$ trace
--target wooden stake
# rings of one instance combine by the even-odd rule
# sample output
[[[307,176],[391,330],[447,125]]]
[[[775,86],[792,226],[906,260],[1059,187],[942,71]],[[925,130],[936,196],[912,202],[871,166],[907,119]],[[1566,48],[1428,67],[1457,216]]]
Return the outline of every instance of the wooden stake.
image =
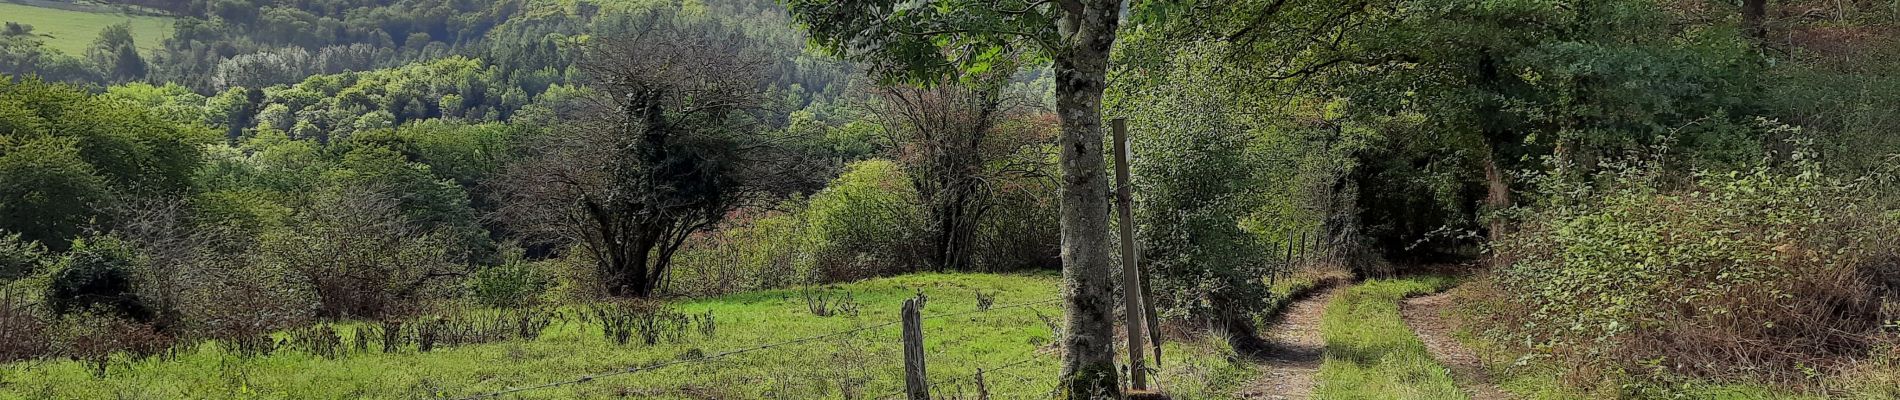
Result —
[[[1119,210],[1121,243],[1121,259],[1123,264],[1125,321],[1130,362],[1129,367],[1132,389],[1147,390],[1146,371],[1144,366],[1143,343],[1145,319],[1143,303],[1143,287],[1141,282],[1140,261],[1136,253],[1134,239],[1134,224],[1132,212],[1131,176],[1125,119],[1112,119],[1117,184],[1116,197]]]
[[[914,298],[905,300],[901,313],[903,334],[906,393],[909,400],[930,400],[928,382],[925,368],[923,342],[920,311],[921,305],[919,299]]]

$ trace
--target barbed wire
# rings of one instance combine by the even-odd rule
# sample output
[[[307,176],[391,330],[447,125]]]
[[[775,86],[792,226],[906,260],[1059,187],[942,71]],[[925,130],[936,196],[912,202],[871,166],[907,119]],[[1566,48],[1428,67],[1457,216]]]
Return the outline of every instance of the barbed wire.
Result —
[[[1001,364],[987,368],[978,368],[977,372],[929,381],[929,386],[934,387],[944,383],[973,379],[979,375],[1001,371],[1041,359],[1044,353],[1040,351],[1035,351],[1030,357],[1007,363]],[[894,398],[905,395],[908,389],[882,395],[873,398],[879,400]]]
[[[488,399],[521,392],[584,383],[603,378],[654,370],[676,365],[703,362],[745,353],[804,343],[887,327],[902,323],[900,319],[851,329],[722,352],[695,358],[682,359],[641,366],[632,366],[609,372],[586,375],[572,379],[547,383],[533,386],[510,388],[500,391],[484,393],[458,398],[462,400]],[[925,316],[919,320],[946,318],[1012,308],[1026,307],[1056,302],[1063,299],[1058,297],[1037,301],[1017,303],[968,311]]]

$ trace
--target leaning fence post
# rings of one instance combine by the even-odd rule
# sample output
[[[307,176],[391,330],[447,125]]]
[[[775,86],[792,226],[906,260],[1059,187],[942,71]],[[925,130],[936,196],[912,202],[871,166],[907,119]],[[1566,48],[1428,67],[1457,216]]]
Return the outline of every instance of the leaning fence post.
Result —
[[[920,302],[916,298],[904,300],[902,311],[902,317],[906,392],[908,400],[929,400],[928,382],[926,376],[920,313]]]

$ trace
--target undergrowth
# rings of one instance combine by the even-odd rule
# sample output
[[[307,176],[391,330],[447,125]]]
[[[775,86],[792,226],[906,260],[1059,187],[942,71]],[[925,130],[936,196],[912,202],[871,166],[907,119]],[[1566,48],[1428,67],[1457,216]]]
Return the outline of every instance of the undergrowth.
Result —
[[[1900,307],[1891,301],[1900,292],[1900,220],[1881,199],[1883,178],[1842,179],[1829,176],[1797,155],[1792,166],[1674,178],[1649,165],[1604,174],[1595,184],[1554,179],[1541,183],[1541,205],[1519,216],[1520,230],[1495,246],[1498,267],[1488,304],[1487,340],[1510,345],[1522,364],[1549,363],[1562,371],[1561,383],[1605,395],[1646,398],[1671,397],[1752,382],[1813,392],[1842,391],[1830,378],[1875,365],[1894,365]],[[1889,367],[1871,379],[1890,379],[1897,373]]]

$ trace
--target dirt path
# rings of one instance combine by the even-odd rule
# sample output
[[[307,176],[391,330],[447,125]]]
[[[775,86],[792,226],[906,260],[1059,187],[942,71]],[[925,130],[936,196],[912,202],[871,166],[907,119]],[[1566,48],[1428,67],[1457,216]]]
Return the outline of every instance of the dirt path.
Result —
[[[1474,400],[1495,400],[1512,399],[1510,395],[1497,387],[1475,353],[1453,337],[1454,327],[1444,312],[1451,304],[1452,299],[1448,291],[1436,294],[1408,299],[1401,304],[1401,315],[1406,325],[1412,328],[1435,360],[1449,368],[1458,385]]]
[[[1316,382],[1315,377],[1322,362],[1322,355],[1325,344],[1320,332],[1320,322],[1325,306],[1337,292],[1343,289],[1344,284],[1334,284],[1307,298],[1299,301],[1290,306],[1279,322],[1269,327],[1263,338],[1269,340],[1274,347],[1263,361],[1263,374],[1242,388],[1236,395],[1243,399],[1287,400],[1306,399],[1311,397]]]

